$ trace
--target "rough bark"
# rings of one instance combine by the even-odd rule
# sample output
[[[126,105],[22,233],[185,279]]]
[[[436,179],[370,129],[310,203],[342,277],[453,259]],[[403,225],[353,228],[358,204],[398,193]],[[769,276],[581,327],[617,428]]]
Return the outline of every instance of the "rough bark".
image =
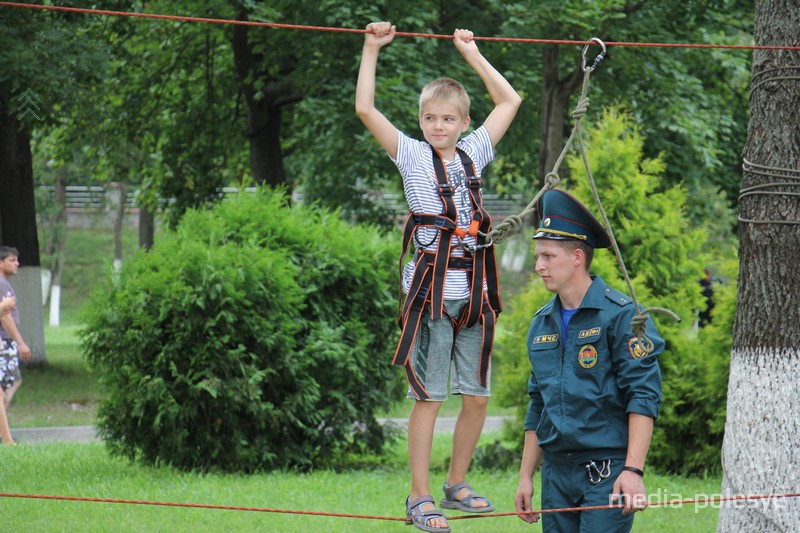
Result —
[[[572,95],[581,84],[584,75],[581,69],[577,68],[563,78],[559,78],[558,63],[558,46],[545,46],[543,52],[543,67],[542,72],[543,78],[540,133],[542,141],[540,145],[539,160],[539,177],[543,185],[546,174],[553,170],[553,166],[564,147],[567,114],[566,109]],[[563,167],[560,177],[564,177],[563,172],[567,169]]]
[[[282,111],[284,107],[300,100],[300,96],[293,93],[290,84],[282,82],[280,78],[272,79],[267,73],[264,66],[269,59],[255,53],[249,41],[249,27],[236,25],[233,30],[233,51],[237,74],[246,104],[251,170],[254,181],[272,186],[286,184],[286,179],[281,142]],[[280,69],[282,77],[294,68],[291,60]],[[247,14],[241,11],[236,19],[247,20]],[[263,82],[263,89],[256,91],[256,80]]]
[[[43,304],[39,246],[37,233],[30,135],[20,127],[12,95],[7,88],[0,86],[0,244],[16,247],[20,253],[20,271],[12,280],[20,310],[20,327],[22,336],[31,349],[33,363],[46,363],[44,340],[42,308]]]
[[[0,240],[4,244],[16,247],[20,252],[21,263],[27,266],[40,266],[39,243],[37,233],[32,165],[32,157],[30,149],[30,135],[21,128],[16,116],[16,108],[13,95],[0,88],[0,217],[2,221],[2,233]]]
[[[797,371],[800,355],[797,330],[800,323],[800,278],[797,274],[797,265],[800,261],[800,112],[800,80],[794,79],[800,66],[800,51],[759,50],[754,53],[748,138],[743,154],[745,160],[740,199],[740,265],[736,320],[734,325],[725,437],[723,445],[723,494],[777,494],[798,491],[796,466],[800,460],[800,422],[798,418]],[[800,502],[796,497],[756,504],[722,506],[717,532],[762,531],[795,531],[800,520]],[[795,0],[758,0],[756,4],[755,30],[756,44],[800,46],[800,7]]]

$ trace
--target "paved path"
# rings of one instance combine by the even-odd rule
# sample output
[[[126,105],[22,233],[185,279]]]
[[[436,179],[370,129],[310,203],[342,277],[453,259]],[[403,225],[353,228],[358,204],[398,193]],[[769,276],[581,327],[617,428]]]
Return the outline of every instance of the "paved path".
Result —
[[[12,436],[21,443],[61,441],[72,442],[90,442],[98,440],[96,427],[90,426],[71,426],[69,427],[25,428],[12,429]],[[452,433],[456,422],[456,417],[444,417],[437,419],[435,431],[439,433]],[[488,416],[483,431],[498,431],[502,429],[504,420],[509,417],[499,416]],[[386,419],[387,420],[402,428],[407,428],[407,419],[401,418]]]

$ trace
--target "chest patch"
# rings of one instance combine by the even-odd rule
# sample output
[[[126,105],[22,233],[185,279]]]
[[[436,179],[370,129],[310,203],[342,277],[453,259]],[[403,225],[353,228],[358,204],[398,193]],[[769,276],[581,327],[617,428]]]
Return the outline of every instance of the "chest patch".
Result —
[[[598,353],[593,345],[585,345],[579,350],[578,360],[580,365],[584,368],[591,368],[596,365],[598,358]]]
[[[579,339],[583,339],[588,337],[592,337],[600,334],[601,328],[599,327],[593,327],[593,328],[585,330],[580,331],[578,337]]]
[[[533,344],[549,343],[558,341],[559,335],[557,334],[551,334],[547,335],[542,335],[534,337]]]

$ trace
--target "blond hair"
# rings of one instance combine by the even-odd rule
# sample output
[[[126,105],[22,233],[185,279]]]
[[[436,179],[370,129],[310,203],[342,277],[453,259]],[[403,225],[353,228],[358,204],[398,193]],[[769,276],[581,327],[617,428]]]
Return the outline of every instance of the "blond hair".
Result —
[[[424,106],[431,101],[439,101],[448,103],[454,105],[463,118],[469,117],[470,99],[464,87],[458,82],[450,78],[441,78],[428,83],[422,90],[419,99],[419,114],[421,119]]]

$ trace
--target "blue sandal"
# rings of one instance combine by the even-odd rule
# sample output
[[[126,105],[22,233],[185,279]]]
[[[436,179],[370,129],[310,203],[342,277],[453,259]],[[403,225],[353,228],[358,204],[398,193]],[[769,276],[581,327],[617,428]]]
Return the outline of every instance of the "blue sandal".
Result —
[[[462,481],[450,486],[445,483],[443,489],[445,496],[439,503],[442,508],[451,509],[474,513],[488,513],[495,510],[495,506],[486,498],[475,493],[466,481]],[[456,494],[463,489],[469,490],[469,494],[460,500],[456,499]],[[478,507],[473,505],[476,500],[485,501],[487,505],[483,507]]]
[[[435,501],[431,495],[425,495],[412,501],[409,496],[406,501],[406,514],[410,521],[406,525],[412,525],[421,530],[430,533],[450,533],[451,529],[449,525],[444,528],[439,528],[428,525],[429,520],[440,517],[446,519],[443,513],[437,509],[429,510],[422,510],[421,506],[427,503],[435,505]]]

